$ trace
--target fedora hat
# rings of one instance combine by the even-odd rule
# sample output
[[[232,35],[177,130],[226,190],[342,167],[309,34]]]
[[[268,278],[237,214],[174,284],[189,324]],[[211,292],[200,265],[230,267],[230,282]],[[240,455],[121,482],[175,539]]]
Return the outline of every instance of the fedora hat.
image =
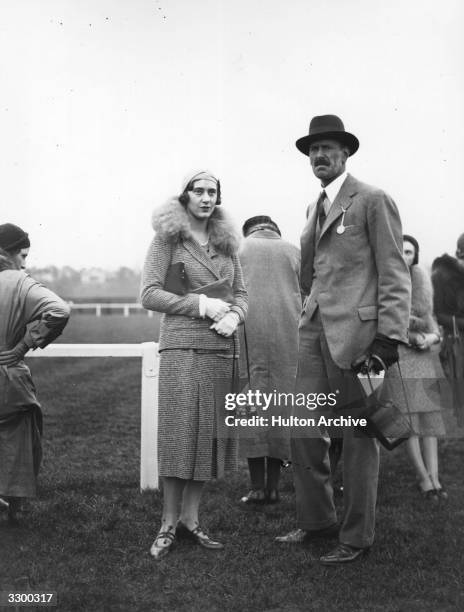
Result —
[[[345,131],[343,121],[335,115],[323,115],[311,118],[308,135],[298,139],[295,144],[299,151],[306,155],[309,155],[309,147],[314,141],[324,139],[333,139],[348,147],[352,156],[358,150],[359,142],[357,138],[352,134]]]

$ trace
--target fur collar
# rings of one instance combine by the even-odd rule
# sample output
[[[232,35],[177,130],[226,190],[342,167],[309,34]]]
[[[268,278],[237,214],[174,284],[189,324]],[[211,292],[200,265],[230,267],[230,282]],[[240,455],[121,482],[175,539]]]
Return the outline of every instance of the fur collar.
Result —
[[[433,261],[432,268],[432,274],[440,273],[447,277],[449,280],[454,279],[461,283],[464,283],[464,267],[459,263],[457,259],[446,254],[442,256],[437,258]]]
[[[192,238],[189,220],[186,210],[176,197],[174,197],[161,207],[156,209],[153,213],[152,218],[152,225],[154,230],[169,242],[176,243]],[[237,252],[239,243],[239,239],[230,221],[220,207],[216,207],[208,223],[210,242],[215,250],[227,256],[231,256]]]

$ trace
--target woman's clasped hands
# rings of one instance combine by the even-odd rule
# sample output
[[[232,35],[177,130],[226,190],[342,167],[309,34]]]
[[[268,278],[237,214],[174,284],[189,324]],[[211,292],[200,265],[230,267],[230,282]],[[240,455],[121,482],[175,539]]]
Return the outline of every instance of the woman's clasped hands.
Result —
[[[227,337],[231,336],[235,331],[239,323],[239,315],[236,313],[230,310],[230,304],[220,299],[214,298],[207,298],[206,305],[206,316],[215,321],[209,328],[216,331],[219,335]]]

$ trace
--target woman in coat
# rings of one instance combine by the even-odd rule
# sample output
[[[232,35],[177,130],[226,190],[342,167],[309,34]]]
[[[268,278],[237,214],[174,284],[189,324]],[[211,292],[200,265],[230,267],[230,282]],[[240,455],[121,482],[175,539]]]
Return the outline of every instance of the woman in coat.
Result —
[[[438,355],[440,338],[438,327],[433,317],[433,299],[431,283],[427,274],[418,266],[419,256],[419,245],[415,238],[408,235],[403,235],[403,251],[405,260],[410,270],[412,289],[408,347],[400,347],[400,364],[404,387],[399,393],[401,404],[410,417],[414,433],[407,442],[407,448],[418,478],[420,491],[426,499],[434,501],[447,498],[447,494],[440,484],[438,466],[437,437],[445,436],[445,429],[441,411],[437,380],[443,377]]]
[[[36,482],[41,460],[42,414],[29,369],[22,359],[30,349],[43,348],[59,336],[68,321],[70,309],[58,296],[35,281],[23,271],[30,246],[28,235],[20,228],[12,224],[2,224],[0,228],[0,499],[2,507],[8,509],[10,521],[17,522],[22,498],[36,496]]]
[[[175,197],[153,215],[153,224],[156,234],[148,250],[143,273],[141,298],[144,308],[165,313],[161,322],[159,345],[160,355],[158,448],[159,472],[163,480],[163,512],[161,528],[151,548],[151,553],[157,560],[167,553],[176,537],[186,536],[208,549],[221,549],[224,545],[211,539],[199,526],[198,510],[204,482],[222,476],[225,470],[236,469],[237,441],[224,430],[224,395],[234,373],[233,358],[238,349],[235,331],[245,317],[247,305],[246,292],[237,253],[238,241],[230,224],[222,211],[219,179],[207,171],[190,175],[184,183],[179,197]],[[188,285],[184,292],[173,291],[170,277],[176,263],[184,266]],[[212,286],[221,285],[222,280],[232,289],[221,297],[208,297]]]
[[[432,280],[434,288],[434,310],[438,323],[443,327],[444,335],[441,353],[441,357],[445,373],[451,385],[453,406],[459,428],[464,427],[464,233],[457,240],[456,259],[446,254],[434,260],[432,267]]]
[[[298,326],[301,309],[301,298],[299,282],[300,256],[298,248],[282,239],[278,226],[267,216],[256,216],[247,220],[243,227],[244,239],[239,254],[249,299],[249,305],[246,326],[250,378],[250,388],[265,393],[289,393],[294,391],[298,356]],[[242,503],[248,504],[277,502],[279,498],[278,489],[281,462],[290,458],[289,437],[290,429],[285,427],[241,428],[240,433],[240,451],[248,460],[251,484],[251,491],[241,499]],[[269,419],[272,414],[290,415],[291,406],[270,408],[265,414]]]

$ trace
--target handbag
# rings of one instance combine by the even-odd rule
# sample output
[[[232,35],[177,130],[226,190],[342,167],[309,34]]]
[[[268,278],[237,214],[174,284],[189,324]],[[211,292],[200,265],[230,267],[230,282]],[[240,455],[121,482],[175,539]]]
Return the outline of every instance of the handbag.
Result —
[[[169,266],[166,276],[164,286],[164,290],[182,296],[188,293],[199,294],[203,294],[210,298],[216,298],[228,302],[234,302],[233,289],[228,279],[221,279],[196,289],[190,289],[190,281],[186,272],[184,262],[177,262]]]
[[[229,280],[225,279],[221,279],[219,280],[201,287],[190,291],[191,293],[198,294],[203,294],[210,298],[215,298],[223,300],[223,301],[233,303],[234,299],[233,290]]]
[[[388,450],[392,450],[408,439],[413,433],[413,431],[410,420],[391,400],[385,400],[378,395],[379,389],[375,389],[370,376],[368,372],[367,377],[371,390],[370,394],[366,396],[363,388],[364,400],[364,405],[356,416],[366,419],[367,425],[361,429],[377,438],[382,445]],[[408,415],[410,415],[409,404],[404,383],[399,364],[397,363],[406,404]],[[385,371],[386,367],[382,364]]]
[[[189,280],[185,268],[184,262],[178,262],[170,265],[167,271],[164,284],[164,290],[182,296],[188,294]]]

